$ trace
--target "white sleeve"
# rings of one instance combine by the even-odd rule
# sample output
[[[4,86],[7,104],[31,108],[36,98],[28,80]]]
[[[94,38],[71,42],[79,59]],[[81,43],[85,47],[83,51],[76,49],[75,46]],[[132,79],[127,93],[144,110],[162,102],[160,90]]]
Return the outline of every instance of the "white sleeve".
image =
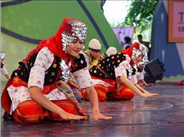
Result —
[[[54,59],[54,54],[46,47],[42,48],[38,53],[36,59],[32,68],[31,69],[29,78],[28,83],[28,88],[32,87],[33,86],[39,87],[42,91],[43,89],[44,82],[45,76],[45,72],[51,65]]]
[[[90,66],[89,61],[89,57],[83,52],[80,53],[83,54],[85,58],[87,65],[88,69]]]
[[[1,71],[2,75],[4,75],[8,74],[8,72],[3,64],[3,68],[2,66]]]
[[[130,81],[134,84],[137,84],[138,80],[137,82],[137,75],[133,75],[130,77]]]
[[[123,76],[126,76],[127,78],[127,72],[128,66],[130,62],[130,57],[127,56],[129,55],[125,55],[126,59],[127,60],[125,60],[118,65],[119,66],[115,68],[115,74],[116,78]]]
[[[92,86],[93,86],[91,78],[89,71],[87,67],[84,68],[73,73],[73,75],[76,81],[77,85],[81,88],[86,88]]]
[[[137,75],[137,80],[143,80],[144,78],[144,73],[142,72]]]
[[[137,80],[144,80],[144,78],[145,70],[143,68],[142,72],[138,72],[137,76]]]

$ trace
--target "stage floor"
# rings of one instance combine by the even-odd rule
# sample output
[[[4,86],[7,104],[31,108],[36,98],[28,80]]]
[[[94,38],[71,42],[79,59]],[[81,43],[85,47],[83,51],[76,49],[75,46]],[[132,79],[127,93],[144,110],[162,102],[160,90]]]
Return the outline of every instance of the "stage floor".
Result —
[[[136,95],[131,101],[100,102],[100,108],[102,113],[113,117],[113,120],[103,121],[93,121],[90,117],[90,120],[86,121],[57,122],[53,122],[31,125],[25,125],[17,123],[14,121],[4,121],[2,117],[4,110],[1,110],[1,136],[4,137],[62,137],[125,137],[184,137],[184,86],[177,86],[162,84],[155,84],[155,85],[146,89],[149,91],[161,94],[157,97],[149,98],[142,98]],[[91,115],[91,108],[89,102],[85,102],[80,103],[85,112]],[[4,85],[2,82],[2,88]]]

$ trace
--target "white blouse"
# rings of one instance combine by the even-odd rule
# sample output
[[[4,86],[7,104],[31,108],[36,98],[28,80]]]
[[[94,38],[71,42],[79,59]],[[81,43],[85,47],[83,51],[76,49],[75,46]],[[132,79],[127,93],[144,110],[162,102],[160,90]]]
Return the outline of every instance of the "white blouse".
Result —
[[[126,59],[118,65],[115,69],[115,77],[117,78],[123,76],[127,77],[133,84],[137,84],[138,80],[142,78],[142,74],[144,77],[144,74],[142,73],[137,73],[136,71],[136,74],[131,76],[132,77],[128,77],[127,75],[127,71],[129,68],[131,59],[130,58],[128,55],[125,55],[125,57]],[[107,83],[102,80],[94,79],[92,79],[92,81],[94,85],[97,84],[101,84],[106,87],[108,87],[113,86]]]
[[[129,69],[128,65],[129,65],[131,60],[129,56],[127,55],[125,55],[125,57],[126,59],[118,65],[119,66],[115,68],[115,74],[116,78],[123,76],[126,76],[127,78],[127,70]]]
[[[29,78],[28,83],[28,87],[21,86],[19,87],[15,87],[11,85],[7,88],[9,95],[12,101],[11,112],[13,112],[21,102],[28,100],[32,100],[30,97],[29,88],[33,86],[40,88],[40,90],[43,90],[45,74],[45,71],[51,66],[53,61],[54,61],[54,55],[47,47],[43,47],[38,53],[34,64],[32,68],[31,69]],[[83,88],[90,87],[92,84],[90,75],[88,70],[87,67],[78,71],[77,71],[73,74],[76,79],[75,79],[79,87]],[[45,97],[50,100],[61,100],[66,99],[66,96],[60,91],[56,88],[55,89],[50,92],[50,93],[46,95],[44,94]]]
[[[3,75],[7,75],[8,73],[8,72],[4,65],[2,66],[4,67],[0,68],[2,76]]]

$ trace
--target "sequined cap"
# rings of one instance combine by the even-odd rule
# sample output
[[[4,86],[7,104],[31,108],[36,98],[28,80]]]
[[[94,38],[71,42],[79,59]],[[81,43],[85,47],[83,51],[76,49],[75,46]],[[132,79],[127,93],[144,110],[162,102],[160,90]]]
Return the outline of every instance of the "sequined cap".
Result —
[[[5,53],[4,52],[0,52],[0,57],[3,61],[5,58]]]
[[[62,34],[61,33],[62,38],[61,39],[63,46],[63,51],[67,50],[66,49],[66,46],[70,45],[75,38],[77,37],[80,41],[84,42],[86,38],[87,34],[87,26],[85,24],[78,20],[71,20],[66,22],[67,24],[65,26],[66,30],[65,28]]]
[[[145,45],[141,44],[139,44],[139,49],[133,48],[132,53],[132,59],[134,59],[138,57],[139,55],[143,54],[143,58],[142,59],[138,64],[139,65],[144,65],[149,62],[147,53],[148,53],[149,50],[148,49]]]
[[[149,50],[145,45],[141,44],[139,45],[140,47],[140,49],[142,53],[144,56],[142,59],[142,60],[138,63],[144,65],[149,62],[148,58],[148,54]]]
[[[131,79],[133,71],[133,70],[132,66],[129,64],[127,64],[126,67],[127,71],[128,69],[129,75],[128,77]]]

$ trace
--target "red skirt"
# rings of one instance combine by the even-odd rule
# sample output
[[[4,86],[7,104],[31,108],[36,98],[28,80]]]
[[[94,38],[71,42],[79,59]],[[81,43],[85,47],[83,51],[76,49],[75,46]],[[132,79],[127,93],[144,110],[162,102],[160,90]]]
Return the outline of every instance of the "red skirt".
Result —
[[[64,119],[63,119],[57,114],[45,109],[34,101],[32,100],[28,100],[30,101],[25,101],[19,104],[15,111],[13,112],[13,116],[14,120],[20,123],[29,124],[36,123],[40,123],[44,120],[62,121],[64,121]],[[67,112],[73,114],[78,115],[82,115],[82,114],[78,112],[78,110],[73,102],[69,101],[71,100],[65,99],[67,100],[61,100],[51,101],[55,104]],[[88,115],[85,116],[89,117]]]
[[[107,87],[101,84],[97,84],[93,87],[96,89],[99,101],[112,100],[131,100],[134,96],[134,92],[119,81],[117,79],[116,81],[111,79],[103,79],[97,78],[92,76],[92,79],[99,79],[111,85],[112,86]],[[82,97],[87,100],[89,99],[85,90],[83,90],[82,93]]]
[[[63,119],[57,114],[45,109],[34,101],[32,100],[28,100],[19,104],[13,113],[13,117],[17,122],[24,123],[28,123],[26,124],[33,123],[39,123],[43,120],[46,119],[58,121],[62,121],[65,119]],[[89,117],[89,115],[85,114],[83,110],[78,106],[78,103],[69,98],[68,98],[64,100],[59,100],[51,101],[55,104],[67,112],[73,114],[86,116],[87,119]],[[10,85],[17,86],[27,86],[27,83],[26,83],[17,77],[14,77],[9,80],[6,86],[3,91],[1,99],[2,106],[9,115],[10,111],[11,103],[12,103],[8,93],[7,89]],[[49,92],[55,88],[56,88],[55,84],[53,84],[49,86],[44,86],[44,88],[41,92],[44,94],[48,94]]]

